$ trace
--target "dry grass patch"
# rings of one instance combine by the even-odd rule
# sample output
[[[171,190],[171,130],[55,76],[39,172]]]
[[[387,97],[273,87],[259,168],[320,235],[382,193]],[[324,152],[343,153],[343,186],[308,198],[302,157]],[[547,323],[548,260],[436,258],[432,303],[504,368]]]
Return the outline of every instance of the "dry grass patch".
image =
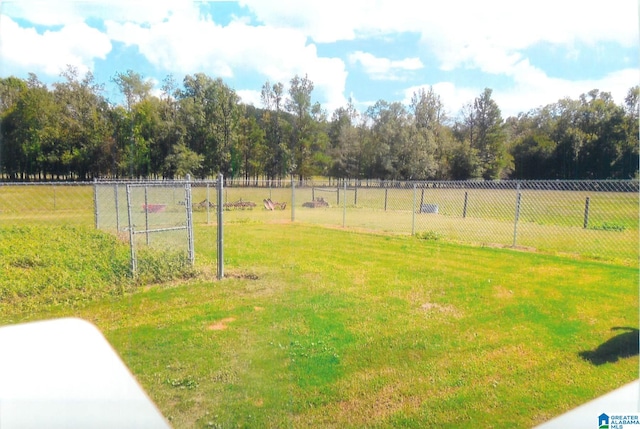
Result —
[[[214,323],[208,326],[209,331],[210,330],[223,330],[227,329],[227,324],[235,321],[237,319],[234,317],[228,317]]]
[[[514,298],[514,294],[513,290],[509,289],[506,288],[500,285],[497,285],[493,287],[494,292],[494,296],[499,299],[510,299]]]
[[[360,426],[365,426],[381,422],[386,420],[393,415],[401,411],[409,413],[417,412],[425,398],[420,395],[406,395],[403,391],[404,383],[400,382],[384,384],[381,389],[374,394],[368,393],[339,403],[337,416],[339,421],[348,422],[353,425]]]
[[[438,314],[451,317],[458,318],[462,317],[462,313],[457,309],[454,306],[428,302],[421,304],[420,308],[422,311],[430,315]]]

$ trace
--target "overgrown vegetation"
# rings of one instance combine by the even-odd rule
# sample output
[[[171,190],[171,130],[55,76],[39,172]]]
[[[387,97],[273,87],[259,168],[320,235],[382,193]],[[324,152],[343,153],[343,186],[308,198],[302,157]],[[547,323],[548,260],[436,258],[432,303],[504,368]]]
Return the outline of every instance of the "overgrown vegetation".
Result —
[[[178,278],[192,277],[195,272],[184,256],[178,253],[151,249],[141,249],[138,253],[138,275],[135,280],[131,275],[129,246],[110,234],[82,227],[58,226],[45,227],[33,226],[0,227],[0,305],[0,309],[25,308],[35,309],[42,306],[80,303],[112,296],[119,296],[143,284],[166,282]]]
[[[469,426],[531,427],[637,378],[638,350],[625,327],[638,327],[638,269],[634,267],[502,249],[461,246],[443,241],[359,233],[293,224],[228,224],[225,235],[226,279],[217,283],[199,280],[135,290],[124,297],[107,280],[107,272],[126,272],[126,248],[105,235],[87,230],[62,228],[54,230],[51,253],[23,252],[11,259],[10,269],[55,271],[58,259],[68,276],[77,277],[72,268],[89,275],[82,267],[115,256],[119,261],[112,270],[100,270],[103,295],[95,293],[86,305],[37,306],[0,313],[0,322],[74,316],[90,320],[102,330],[174,427],[389,427]],[[8,245],[38,248],[47,231],[15,228],[1,235],[2,262],[6,259]],[[212,242],[216,229],[202,226],[196,231],[198,260],[203,267],[214,263],[215,256],[206,243]],[[65,254],[80,243],[85,256]],[[82,288],[71,288],[70,296],[86,297]],[[59,289],[46,292],[54,295],[67,292]],[[3,304],[10,309],[18,300]]]
[[[626,230],[626,226],[624,224],[612,222],[602,222],[602,223],[591,226],[590,228],[595,230],[612,231],[624,231]]]
[[[423,240],[439,240],[442,238],[442,234],[436,231],[429,230],[429,231],[420,232],[415,234],[416,238]]]

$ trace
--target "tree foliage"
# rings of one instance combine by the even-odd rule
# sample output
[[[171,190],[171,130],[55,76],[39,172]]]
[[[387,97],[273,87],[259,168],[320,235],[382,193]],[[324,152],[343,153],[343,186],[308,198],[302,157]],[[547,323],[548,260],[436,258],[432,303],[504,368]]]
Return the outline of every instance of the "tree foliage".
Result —
[[[451,117],[433,88],[416,90],[408,105],[380,100],[360,113],[351,100],[330,115],[314,99],[314,83],[306,76],[294,76],[287,85],[266,81],[261,89],[261,108],[243,104],[236,92],[221,79],[201,73],[185,76],[181,83],[169,75],[155,94],[152,81],[131,70],[116,74],[112,80],[122,94],[123,104],[111,104],[90,72],[83,75],[70,66],[50,88],[32,74],[25,80],[14,77],[0,79],[0,178],[12,180],[88,180],[95,177],[176,178],[188,174],[204,178],[222,172],[226,178],[241,178],[246,184],[264,178],[275,182],[295,175],[300,180],[318,175],[352,179],[416,180],[515,179],[589,179],[632,178],[638,176],[638,133],[640,94],[638,86],[630,89],[622,105],[616,104],[610,93],[594,89],[576,99],[568,98],[504,119],[489,87],[464,106],[456,117]]]

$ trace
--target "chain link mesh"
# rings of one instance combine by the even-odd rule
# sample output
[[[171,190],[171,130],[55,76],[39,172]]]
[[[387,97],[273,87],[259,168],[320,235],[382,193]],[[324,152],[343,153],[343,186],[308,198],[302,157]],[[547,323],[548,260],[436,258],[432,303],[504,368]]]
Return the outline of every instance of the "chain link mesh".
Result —
[[[631,263],[638,262],[638,181],[510,181],[390,182],[340,183],[317,182],[313,183],[283,182],[278,185],[260,183],[261,186],[244,187],[231,183],[225,189],[225,219],[229,222],[268,221],[280,222],[292,219],[298,222],[403,234],[414,234],[421,238],[435,240],[440,239],[477,245],[509,247],[601,259],[613,259]],[[287,205],[285,210],[270,209],[262,204],[267,198]]]
[[[229,180],[223,190],[224,222],[229,224],[249,222],[283,223],[289,221],[403,234],[414,234],[424,239],[445,240],[483,245],[534,249],[546,252],[578,255],[598,259],[612,259],[638,263],[638,181],[545,181],[380,182],[352,183],[308,182],[303,184],[291,181],[259,182],[253,186],[242,186]],[[0,188],[0,221],[4,223],[59,223],[95,225],[101,228],[119,230],[127,221],[125,185],[84,183],[80,184],[3,184]],[[203,225],[216,223],[216,183],[194,181],[192,185],[193,223]],[[184,216],[184,193],[176,188],[160,193],[148,190],[146,204],[164,205],[162,211],[151,213],[153,219],[172,225],[179,221],[175,216]],[[144,193],[137,193],[134,199],[136,225],[143,221]]]
[[[136,272],[136,249],[151,247],[165,252],[165,258],[173,258],[192,263],[195,259],[192,208],[192,187],[196,182],[176,181],[148,182],[98,181],[89,183],[58,183],[0,184],[0,222],[4,225],[68,225],[95,228],[116,234],[122,241],[131,244],[132,271]],[[197,189],[210,187],[213,201],[216,194],[216,182],[197,182]],[[212,249],[201,247],[212,255],[216,253],[216,234],[213,233]]]
[[[58,183],[54,184],[46,183],[35,184],[11,183],[0,183],[0,221],[3,225],[20,224],[52,224],[81,225],[90,226],[94,224],[94,212],[93,187],[87,183]]]

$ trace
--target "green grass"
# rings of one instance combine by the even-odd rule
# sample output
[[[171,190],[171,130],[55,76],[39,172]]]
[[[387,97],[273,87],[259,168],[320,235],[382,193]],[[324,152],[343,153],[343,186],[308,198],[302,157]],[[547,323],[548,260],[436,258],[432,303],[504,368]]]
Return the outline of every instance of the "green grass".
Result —
[[[1,323],[74,315],[94,322],[105,334],[174,427],[411,427],[446,426],[531,427],[638,377],[637,337],[615,327],[638,327],[638,269],[620,264],[501,249],[458,245],[441,240],[353,232],[296,224],[276,224],[237,219],[227,225],[225,235],[226,280],[213,282],[204,278],[163,284],[148,288],[132,288],[126,293],[91,294],[82,304],[44,302],[27,310],[8,303],[0,314]],[[215,227],[199,226],[196,230],[197,260],[202,273],[215,265],[211,242],[215,242]],[[40,269],[36,243],[26,233],[22,239],[26,249],[12,266],[25,271]],[[71,229],[99,261],[106,256],[90,241],[106,239],[101,234]],[[10,253],[0,238],[3,260]],[[98,286],[109,289],[109,280]]]
[[[138,253],[138,276],[134,279],[131,275],[129,245],[112,235],[84,227],[70,226],[59,226],[43,227],[26,225],[0,228],[0,312],[7,314],[34,311],[49,305],[74,305],[108,297],[117,297],[133,290],[141,285],[166,281],[178,278],[188,278],[195,275],[195,270],[186,262],[186,256],[176,252],[161,250],[141,249]]]

